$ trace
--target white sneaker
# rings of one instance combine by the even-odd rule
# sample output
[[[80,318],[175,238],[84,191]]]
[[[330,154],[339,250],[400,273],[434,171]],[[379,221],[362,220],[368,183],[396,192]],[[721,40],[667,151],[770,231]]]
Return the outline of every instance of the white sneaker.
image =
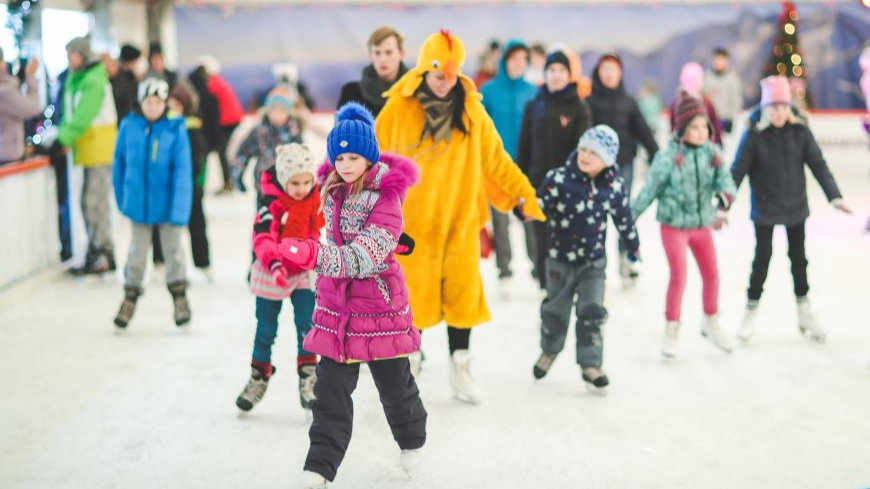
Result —
[[[400,465],[402,469],[409,478],[412,478],[417,475],[420,463],[421,453],[421,449],[407,449],[401,451],[400,458]]]
[[[809,301],[805,300],[798,300],[798,322],[801,333],[810,339],[817,342],[822,343],[826,341],[826,332],[818,322],[811,309]]]
[[[664,357],[669,358],[673,358],[676,354],[676,350],[680,327],[680,323],[673,321],[666,322],[665,333],[662,341],[661,352]]]
[[[454,393],[454,397],[458,400],[472,404],[479,404],[480,400],[480,395],[479,390],[470,373],[470,367],[471,357],[468,350],[456,350],[451,356],[449,380]]]
[[[701,334],[710,341],[715,346],[727,353],[731,353],[734,347],[731,338],[726,335],[719,325],[718,314],[707,315],[703,318],[701,328]]]
[[[328,481],[321,475],[311,471],[304,471],[302,475],[302,489],[326,489],[327,487]]]
[[[419,350],[414,352],[409,355],[410,368],[412,375],[415,379],[419,377],[422,369],[422,365],[423,359],[422,352],[423,351]]]
[[[512,293],[512,282],[510,277],[500,277],[499,280],[498,289],[500,298],[503,300],[510,300]]]
[[[740,341],[744,343],[748,343],[754,335],[757,317],[757,308],[747,307],[744,314],[743,320],[739,329],[738,328],[737,336]]]

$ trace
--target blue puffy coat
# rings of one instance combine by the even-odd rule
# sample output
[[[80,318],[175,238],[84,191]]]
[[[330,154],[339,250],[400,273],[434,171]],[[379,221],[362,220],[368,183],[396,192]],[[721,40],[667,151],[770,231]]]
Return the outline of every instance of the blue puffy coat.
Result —
[[[164,117],[150,124],[140,113],[131,113],[123,121],[120,127],[115,148],[113,179],[116,200],[122,213],[134,222],[142,224],[160,224],[187,225],[190,218],[193,198],[193,186],[191,148],[184,119]]]
[[[508,56],[516,49],[528,49],[521,41],[511,40],[505,45],[497,76],[481,86],[480,91],[483,96],[482,103],[493,121],[507,151],[516,162],[523,114],[527,103],[531,101],[537,96],[539,88],[528,82],[522,77],[515,79],[509,78],[506,72],[505,62]]]

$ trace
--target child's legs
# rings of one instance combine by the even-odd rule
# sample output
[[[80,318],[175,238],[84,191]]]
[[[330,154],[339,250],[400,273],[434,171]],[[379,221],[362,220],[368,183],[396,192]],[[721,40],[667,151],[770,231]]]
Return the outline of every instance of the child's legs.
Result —
[[[188,227],[190,234],[193,259],[195,267],[200,268],[210,267],[209,244],[206,232],[206,222],[202,203],[203,195],[203,190],[195,185],[194,190],[194,198],[190,221]]]
[[[401,449],[416,449],[422,447],[426,440],[426,426],[427,414],[420,397],[418,388],[410,371],[410,364],[408,358],[398,358],[389,360],[376,361],[368,363],[373,379],[378,390],[387,420],[391,428],[394,438]]]
[[[703,285],[703,301],[704,311],[706,315],[713,315],[718,313],[719,278],[717,258],[714,241],[711,228],[707,227],[702,229],[693,230],[689,242],[689,246],[698,265],[702,279]]]
[[[315,383],[314,392],[317,400],[312,404],[313,423],[309,431],[310,446],[304,469],[321,475],[330,481],[334,480],[337,470],[343,459],[351,438],[353,422],[353,407],[352,394],[356,387],[359,375],[360,364],[341,364],[324,357],[317,366],[316,371],[317,382]]]
[[[257,326],[252,357],[254,362],[265,364],[271,364],[271,350],[277,335],[278,325],[278,319],[282,306],[282,302],[258,297],[256,299],[256,310]]]
[[[546,353],[555,355],[561,352],[564,346],[575,296],[576,282],[571,266],[549,258],[546,262],[546,281],[547,297],[541,305],[541,349]]]
[[[662,241],[670,268],[670,277],[666,297],[666,321],[680,322],[681,314],[681,305],[686,283],[687,268],[686,257],[686,250],[688,246],[688,232],[662,225],[661,230]]]
[[[141,291],[147,264],[148,252],[151,246],[152,232],[152,226],[131,222],[131,235],[130,246],[124,272],[126,286]]]
[[[577,352],[577,363],[583,367],[590,367],[601,368],[603,361],[603,341],[601,333],[601,326],[606,322],[607,314],[603,306],[606,275],[606,257],[584,267],[576,284],[577,304],[577,319],[576,330]]]
[[[161,224],[159,229],[164,255],[166,270],[166,282],[170,285],[186,282],[186,265],[182,243],[182,233],[185,228],[178,226],[167,224]]]
[[[294,314],[294,319],[297,335],[297,348],[298,356],[310,356],[315,354],[304,350],[303,343],[305,337],[312,327],[312,318],[315,305],[315,296],[313,291],[309,289],[298,289],[291,294],[290,299],[293,306]]]
[[[787,235],[789,248],[788,253],[791,263],[791,269],[794,281],[794,290],[796,297],[803,298],[809,293],[809,287],[807,273],[808,262],[806,257],[805,244],[805,222],[793,226],[787,227]]]
[[[760,300],[763,291],[763,287],[767,277],[772,252],[773,226],[768,226],[755,224],[756,244],[755,256],[753,261],[748,292],[748,300],[756,302]]]

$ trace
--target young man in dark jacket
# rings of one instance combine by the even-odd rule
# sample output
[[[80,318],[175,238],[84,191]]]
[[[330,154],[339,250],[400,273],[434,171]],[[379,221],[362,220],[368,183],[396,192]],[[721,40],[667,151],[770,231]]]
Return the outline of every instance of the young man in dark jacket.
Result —
[[[588,107],[578,95],[576,84],[570,82],[571,76],[570,63],[566,55],[559,50],[549,55],[545,67],[545,84],[541,89],[537,97],[526,106],[521,127],[519,146],[516,162],[536,189],[550,170],[562,166],[568,156],[576,147],[581,135],[590,127],[592,122]],[[544,265],[547,255],[547,224],[542,222],[532,222],[527,227],[527,233],[531,232],[534,237],[530,240],[534,265],[534,273],[540,283],[541,289],[546,289],[546,275]]]
[[[376,118],[386,102],[382,95],[386,91],[408,71],[402,60],[405,54],[403,48],[403,37],[393,28],[385,26],[380,28],[373,32],[368,41],[369,59],[371,63],[363,70],[361,80],[345,84],[342,88],[337,108],[344,106],[347,102],[354,101],[360,103],[370,110]]]
[[[752,219],[755,225],[757,243],[748,292],[747,309],[737,337],[747,343],[754,334],[757,308],[767,276],[772,250],[773,229],[777,225],[785,225],[789,244],[789,255],[798,310],[798,325],[801,332],[811,339],[820,342],[825,340],[826,334],[811,311],[807,296],[809,289],[805,248],[805,222],[809,216],[805,171],[807,165],[833,206],[842,212],[851,213],[850,209],[845,205],[835,180],[805,119],[791,104],[791,91],[787,77],[780,76],[763,79],[761,106],[750,116],[750,124],[743,137],[731,172],[738,189],[745,176],[749,177],[752,193]]]
[[[592,84],[592,94],[585,100],[590,108],[594,124],[604,124],[614,129],[618,135],[620,143],[620,149],[617,159],[626,187],[626,193],[630,196],[633,180],[633,165],[637,152],[638,145],[642,145],[647,152],[651,162],[659,148],[652,133],[648,126],[634,98],[626,92],[623,82],[623,67],[621,57],[616,53],[606,53],[600,59],[594,70]],[[625,257],[625,243],[620,240],[619,247],[621,253],[620,270],[624,280],[634,280],[637,276],[637,272]]]

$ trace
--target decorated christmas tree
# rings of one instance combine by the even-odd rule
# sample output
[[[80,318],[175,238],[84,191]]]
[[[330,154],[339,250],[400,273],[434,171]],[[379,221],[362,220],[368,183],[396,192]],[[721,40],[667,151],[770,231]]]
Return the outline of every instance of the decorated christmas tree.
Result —
[[[807,80],[808,75],[802,50],[800,46],[798,36],[799,14],[793,2],[783,2],[783,10],[778,19],[778,26],[773,45],[771,58],[767,65],[765,76],[776,75],[786,76],[790,79],[794,103],[800,107],[807,108],[812,105]]]

